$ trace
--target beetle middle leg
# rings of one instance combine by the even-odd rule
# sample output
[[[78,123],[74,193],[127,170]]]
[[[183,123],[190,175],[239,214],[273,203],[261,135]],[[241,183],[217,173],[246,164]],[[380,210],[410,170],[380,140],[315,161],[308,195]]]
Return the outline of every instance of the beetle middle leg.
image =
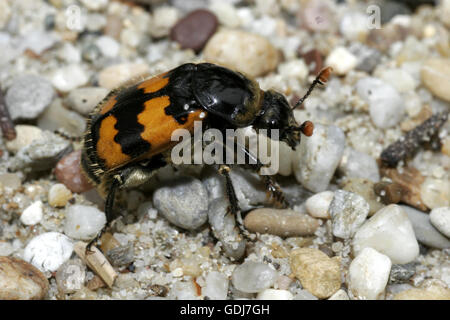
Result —
[[[90,241],[86,248],[86,252],[91,251],[91,246],[98,242],[98,241],[114,219],[115,218],[114,211],[114,202],[116,193],[118,189],[130,187],[135,187],[144,183],[150,179],[158,169],[166,165],[167,164],[162,157],[157,157],[150,159],[146,162],[142,162],[123,169],[118,173],[113,175],[110,183],[108,187],[108,193],[106,198],[105,207],[106,223],[105,225],[95,238]]]

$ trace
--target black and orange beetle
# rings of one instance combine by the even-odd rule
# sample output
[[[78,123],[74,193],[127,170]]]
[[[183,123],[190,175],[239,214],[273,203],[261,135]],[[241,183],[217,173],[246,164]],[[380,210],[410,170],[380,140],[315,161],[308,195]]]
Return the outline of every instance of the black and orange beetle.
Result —
[[[81,162],[82,168],[89,179],[106,194],[105,210],[107,219],[107,227],[113,218],[113,203],[117,189],[138,186],[150,179],[156,170],[170,163],[170,151],[176,142],[171,141],[172,131],[181,128],[193,131],[194,121],[202,121],[204,127],[222,130],[229,128],[233,129],[251,126],[255,129],[279,129],[279,138],[294,149],[300,142],[300,133],[310,136],[314,127],[308,120],[299,126],[296,122],[292,110],[303,102],[317,83],[326,83],[332,68],[323,69],[312,84],[304,97],[292,108],[283,95],[272,90],[262,91],[256,81],[242,74],[220,66],[208,63],[193,64],[188,62],[172,70],[129,87],[112,90],[89,116],[87,131],[84,136]],[[226,187],[232,213],[238,213],[237,199],[228,173],[229,167],[221,164],[218,171],[226,178]],[[262,176],[271,195],[283,205],[287,206],[281,190],[271,176]],[[258,173],[262,164],[257,160],[255,165],[249,166]],[[89,247],[98,240],[100,234],[90,243]],[[246,149],[244,154],[255,157]]]

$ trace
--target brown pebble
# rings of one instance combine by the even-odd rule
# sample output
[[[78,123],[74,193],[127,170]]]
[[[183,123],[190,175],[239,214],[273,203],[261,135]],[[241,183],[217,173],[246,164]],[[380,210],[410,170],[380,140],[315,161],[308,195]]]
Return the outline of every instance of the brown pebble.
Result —
[[[120,40],[120,36],[122,28],[122,18],[116,15],[108,15],[107,18],[107,22],[104,29],[104,34],[111,37],[117,39],[115,40]]]
[[[37,300],[42,299],[46,296],[49,286],[47,279],[41,271],[27,262],[17,258],[4,256],[6,257],[0,257],[0,300]]]
[[[86,287],[90,290],[95,291],[100,288],[106,287],[106,285],[104,281],[97,275],[93,275],[95,276],[90,280],[87,282]]]
[[[383,181],[383,182],[376,183],[374,186],[374,191],[380,198],[383,203],[387,205],[390,204],[395,204],[401,201],[402,197],[403,188],[398,184],[396,183],[392,183]]]
[[[300,56],[302,57],[306,65],[307,65],[309,69],[309,73],[312,75],[316,75],[320,72],[323,67],[323,57],[319,51],[315,49],[313,49],[303,53],[299,52]]]
[[[16,138],[16,133],[13,121],[12,120],[8,109],[6,105],[3,93],[1,87],[0,88],[0,128],[3,135],[6,139],[7,140],[12,140]]]
[[[80,166],[81,151],[79,149],[78,151],[74,151],[62,158],[57,164],[54,172],[56,177],[58,181],[62,183],[69,189],[73,192],[80,193],[87,191],[93,188],[93,187],[85,176]]]
[[[200,9],[192,12],[177,22],[171,30],[170,35],[171,39],[179,43],[183,49],[192,49],[196,52],[201,51],[212,35],[216,32],[218,25],[218,19],[211,11]]]
[[[245,217],[244,222],[245,227],[251,232],[266,233],[276,235],[283,237],[290,237],[312,235],[316,231],[319,226],[319,220],[313,218],[306,214],[301,213],[288,209],[259,208],[252,211]]]
[[[421,199],[421,186],[425,179],[418,170],[413,167],[405,167],[407,168],[402,168],[402,172],[400,172],[396,169],[388,168],[381,168],[381,174],[391,179],[394,184],[396,184],[395,188],[401,188],[401,197],[400,201],[404,203],[408,204],[418,209],[426,212],[429,208],[425,205]],[[393,197],[396,195],[389,195]]]

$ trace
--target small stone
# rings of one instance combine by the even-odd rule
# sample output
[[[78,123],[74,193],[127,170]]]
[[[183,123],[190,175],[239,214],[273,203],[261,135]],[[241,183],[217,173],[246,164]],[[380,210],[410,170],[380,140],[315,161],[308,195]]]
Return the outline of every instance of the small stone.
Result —
[[[354,236],[353,243],[353,252],[356,257],[365,247],[370,247],[387,256],[391,259],[392,263],[403,264],[413,261],[419,255],[419,248],[413,227],[407,215],[400,206],[393,204],[380,210],[361,226]]]
[[[406,264],[393,264],[391,268],[389,279],[389,283],[403,283],[408,282],[410,278],[411,278],[415,275],[416,271],[416,263],[410,263]]]
[[[129,244],[121,246],[116,247],[106,252],[106,256],[113,266],[124,266],[128,265],[134,261],[134,248],[131,242]]]
[[[70,64],[72,65],[65,66],[56,70],[53,74],[51,80],[54,87],[58,90],[62,92],[68,92],[74,89],[82,86],[88,83],[89,79],[87,74],[81,66],[76,64]]]
[[[70,135],[77,136],[81,136],[84,132],[86,128],[86,119],[82,116],[75,112],[69,110],[65,108],[62,104],[62,100],[58,98],[50,105],[38,119],[38,126],[42,129],[53,131],[62,129]]]
[[[333,68],[333,73],[336,73],[338,75],[344,75],[355,68],[357,66],[358,62],[357,58],[349,51],[344,47],[337,47],[329,54],[324,64]]]
[[[74,239],[86,240],[90,240],[94,238],[100,231],[104,226],[106,222],[106,217],[104,213],[96,208],[91,206],[79,205],[73,205],[66,209],[66,218],[64,226],[64,233],[68,236]]]
[[[364,198],[369,205],[369,216],[371,216],[385,206],[377,199],[378,197],[374,190],[375,184],[370,180],[358,178],[352,178],[350,179],[346,179],[342,185],[342,189],[346,191],[352,192],[358,194]]]
[[[51,206],[56,207],[64,207],[67,203],[72,197],[72,192],[63,184],[58,183],[60,184],[53,184],[48,193],[48,202]]]
[[[55,278],[59,294],[64,294],[73,293],[82,288],[86,279],[86,267],[83,262],[79,259],[71,259],[59,267],[56,273]]]
[[[30,264],[20,259],[12,257],[0,257],[0,300],[37,300],[44,299],[49,288],[48,282],[43,273]]]
[[[55,95],[55,93],[51,83],[41,76],[31,75],[24,75],[16,77],[6,93],[5,101],[12,119],[33,119],[40,115],[52,101]]]
[[[1,30],[5,27],[9,20],[11,15],[11,10],[10,6],[7,1],[2,1],[0,4],[0,30]]]
[[[260,208],[252,211],[245,216],[244,222],[245,228],[252,232],[265,233],[281,236],[279,237],[293,237],[313,235],[319,226],[319,221],[306,214],[287,209]]]
[[[349,296],[348,295],[344,290],[340,289],[338,291],[331,296],[328,300],[349,300]]]
[[[263,263],[251,261],[247,261],[242,264],[236,267],[233,272],[232,277],[232,284],[236,289],[245,293],[255,293],[260,292],[272,286],[275,282],[278,276],[278,273],[267,265]]]
[[[57,232],[47,232],[39,235],[31,239],[31,240],[24,249],[23,258],[30,263],[42,271],[48,271],[52,272],[57,270],[61,265],[69,259],[73,251],[73,242],[66,236]]]
[[[427,246],[441,249],[450,248],[450,240],[443,235],[431,224],[429,215],[425,213],[410,207],[402,205],[402,207],[408,216],[414,230],[415,235],[418,241]]]
[[[450,59],[444,59],[435,58],[425,61],[421,70],[421,77],[422,81],[427,89],[431,91],[434,95],[443,100],[450,102]]]
[[[385,190],[384,200],[397,200],[396,193],[400,191],[400,201],[415,207],[422,210],[427,210],[427,207],[422,200],[421,195],[421,185],[423,185],[424,178],[421,174],[416,168],[412,167],[406,167],[400,172],[396,169],[383,169],[382,171],[383,175],[389,177],[395,185],[395,187],[383,188],[383,186],[378,186],[381,187],[380,193]],[[388,194],[389,190],[395,193],[393,194]]]
[[[414,78],[411,74],[404,70],[399,68],[391,68],[387,69],[383,69],[382,71],[378,71],[376,74],[380,79],[393,86],[398,92],[402,94],[407,92],[414,91],[418,85],[418,81],[414,79]]]
[[[375,68],[379,65],[382,57],[382,54],[377,50],[373,48],[367,46],[359,42],[355,42],[350,45],[348,49],[351,53],[357,57],[358,63],[355,69],[369,73],[372,73]]]
[[[305,5],[298,11],[297,18],[302,26],[309,30],[314,31],[331,31],[332,28],[335,28],[334,21],[333,13],[333,9],[328,1],[320,0],[311,1],[305,2]]]
[[[329,207],[334,196],[334,191],[324,191],[314,195],[307,199],[305,204],[307,212],[312,216],[316,218],[325,219],[330,219],[329,211]]]
[[[153,12],[153,18],[151,24],[151,29],[149,30],[152,37],[158,38],[165,37],[169,35],[172,28],[177,22],[179,14],[179,12],[176,8],[172,7],[165,6],[161,6],[156,8]]]
[[[233,4],[227,2],[219,1],[213,1],[210,5],[209,9],[216,15],[221,25],[222,25],[228,28],[236,28],[240,26],[241,20],[236,9]]]
[[[12,140],[6,142],[6,146],[7,150],[13,153],[17,153],[21,149],[30,145],[32,142],[34,140],[42,137],[42,131],[40,128],[30,125],[15,125],[16,134],[16,138]]]
[[[296,300],[305,300],[310,301],[308,300],[314,301],[319,299],[308,291],[306,290],[299,290],[296,295],[295,295],[293,299]]]
[[[426,288],[415,288],[407,290],[401,292],[396,294],[393,299],[396,300],[450,300],[450,290],[437,285],[433,285]]]
[[[228,257],[238,260],[242,258],[245,253],[246,243],[245,238],[244,240],[236,227],[235,217],[229,213],[229,202],[222,198],[212,200],[208,212],[208,219],[215,237],[221,241],[225,252]]]
[[[343,156],[339,165],[339,170],[348,178],[361,178],[370,180],[377,183],[380,179],[380,175],[379,171],[378,166],[375,159],[366,153],[360,152],[354,149],[347,147],[344,151]]]
[[[274,46],[265,38],[261,36],[243,31],[227,29],[222,29],[211,38],[204,49],[204,57],[206,61],[219,64],[245,73],[253,77],[261,76],[271,71],[275,70],[279,62],[279,57],[278,52]]]
[[[404,110],[404,104],[402,99],[397,90],[392,86],[377,78],[367,77],[359,80],[356,84],[356,89],[359,96],[369,104],[370,114],[372,120],[375,125],[380,128],[389,128],[397,124],[402,119]]]
[[[42,220],[43,216],[43,205],[42,201],[38,200],[26,208],[22,213],[20,217],[21,222],[25,225],[34,225],[38,223]]]
[[[427,177],[420,187],[420,197],[421,199],[427,207],[432,209],[441,207],[446,206],[450,206],[450,180],[436,179],[431,177]]]
[[[103,280],[97,275],[96,275],[86,283],[87,290],[88,289],[94,291],[95,291],[100,288],[106,287],[107,286]]]
[[[341,287],[341,280],[340,263],[338,258],[330,258],[324,253],[319,250],[310,248],[301,248],[293,250],[290,254],[290,264],[292,272],[301,283],[304,288],[320,299],[327,298],[334,294]]]
[[[202,295],[212,300],[226,300],[227,297],[229,280],[225,275],[216,271],[212,271],[207,275],[205,280],[206,284],[202,289]]]
[[[272,289],[266,289],[260,292],[259,292],[256,298],[258,300],[293,300],[294,296],[293,295],[290,291],[286,290]]]
[[[110,66],[100,71],[98,78],[100,86],[111,90],[122,85],[128,81],[134,78],[138,78],[140,76],[145,76],[149,71],[149,66],[144,63],[123,63]]]
[[[169,299],[176,300],[195,300],[199,299],[197,292],[197,288],[193,281],[178,281],[173,284],[169,294]]]
[[[99,102],[103,100],[109,92],[108,89],[103,88],[99,87],[86,87],[76,89],[70,92],[65,101],[65,103],[71,108],[83,115],[87,115],[92,112],[95,107]]]
[[[206,222],[208,215],[208,195],[207,191],[201,182],[195,178],[187,177],[183,177],[170,181],[155,191],[153,195],[153,202],[158,211],[166,217],[172,223],[182,228],[190,230],[195,230]]]
[[[361,12],[357,11],[350,11],[343,15],[340,21],[339,28],[341,34],[347,39],[353,41],[358,41],[365,40],[369,31],[367,27],[367,15]]]
[[[68,42],[64,42],[58,49],[54,49],[57,56],[57,58],[65,62],[70,64],[75,63],[80,63],[81,61],[81,53],[79,49],[72,44]]]
[[[348,286],[354,297],[358,299],[377,300],[384,298],[384,293],[389,277],[391,266],[390,258],[378,252],[374,249],[368,247],[363,249],[357,257],[350,264],[348,276]]]
[[[316,123],[313,136],[301,140],[300,147],[295,151],[293,159],[293,166],[296,179],[306,188],[314,192],[320,192],[326,190],[342,157],[345,145],[345,136],[342,130],[335,125],[326,126]]]
[[[83,5],[88,9],[92,11],[98,11],[102,9],[105,9],[108,4],[109,0],[80,0]]]
[[[341,190],[334,191],[334,197],[329,208],[329,212],[332,219],[332,230],[334,236],[346,239],[351,238],[362,224],[363,224],[369,212],[369,204],[358,194]]]
[[[12,191],[19,189],[22,185],[20,177],[15,173],[2,173],[4,174],[0,174],[0,184],[3,188],[8,189]]]
[[[435,228],[436,228],[443,234],[447,237],[450,238],[450,207],[441,207],[437,208],[434,208],[430,213],[430,221]]]
[[[58,181],[64,184],[67,188],[73,192],[77,193],[81,193],[89,190],[93,188],[89,181],[82,171],[80,166],[81,150],[77,150],[70,153],[61,159],[56,165],[54,173]]]
[[[323,57],[321,53],[316,49],[312,49],[308,51],[300,54],[302,57],[309,70],[309,74],[314,75],[316,75],[322,70],[323,66]]]
[[[179,43],[182,49],[186,49],[187,48],[192,49],[197,52],[201,51],[212,35],[216,32],[218,25],[218,19],[210,10],[200,9],[192,12],[176,23],[171,30],[170,35],[171,39]]]
[[[19,150],[14,158],[12,158],[9,165],[9,169],[13,171],[23,170],[23,172],[40,171],[44,171],[54,167],[59,158],[71,151],[72,147],[71,142],[57,135],[47,131],[43,131],[41,137],[32,141],[30,145]]]
[[[104,35],[105,36],[101,36],[95,40],[95,46],[99,49],[101,54],[105,57],[110,58],[115,58],[119,55],[120,51],[120,44],[112,37]]]

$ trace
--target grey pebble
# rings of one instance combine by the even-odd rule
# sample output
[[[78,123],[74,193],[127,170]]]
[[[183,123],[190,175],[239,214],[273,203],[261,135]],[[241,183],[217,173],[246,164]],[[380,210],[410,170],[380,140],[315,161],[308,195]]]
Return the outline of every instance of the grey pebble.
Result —
[[[415,268],[417,264],[418,263],[412,262],[411,263],[403,264],[394,264],[391,266],[391,270],[389,278],[389,283],[404,283],[408,281],[415,273],[416,272]]]
[[[51,103],[55,95],[55,91],[51,83],[44,78],[36,75],[21,75],[14,79],[5,96],[5,101],[12,119],[33,119],[39,116]]]
[[[246,242],[242,237],[239,230],[236,226],[236,217],[232,214],[227,214],[229,205],[228,201],[222,198],[223,199],[216,199],[211,202],[208,213],[209,222],[213,231],[214,236],[221,241],[225,252],[228,257],[238,260],[245,254]]]
[[[247,293],[256,293],[261,291],[272,286],[278,276],[278,272],[269,267],[268,265],[260,262],[247,261],[235,268],[232,275],[232,282],[234,287],[238,290]]]
[[[369,155],[365,153],[356,150],[352,148],[345,148],[343,156],[339,165],[339,171],[344,174],[348,178],[361,178],[370,180],[374,182],[378,182],[380,180],[380,176],[378,166],[375,159]]]
[[[342,190],[335,191],[333,199],[330,205],[329,212],[332,219],[332,228],[334,236],[346,239],[351,238],[365,221],[369,212],[369,205],[363,197],[355,193]]]
[[[51,131],[62,129],[71,135],[77,136],[81,136],[84,132],[86,128],[86,122],[85,118],[81,116],[77,113],[69,110],[64,107],[62,103],[61,99],[56,99],[45,111],[38,119],[37,123],[40,128]]]
[[[86,278],[86,267],[84,263],[79,259],[72,259],[67,261],[59,267],[55,274],[55,278],[58,290],[62,294],[73,293],[80,289],[84,285]]]
[[[190,230],[195,230],[206,222],[208,215],[208,195],[207,191],[201,182],[195,178],[184,176],[186,177],[180,177],[172,181],[165,182],[163,186],[156,190],[153,195],[153,202],[158,211],[172,223],[182,228]]]
[[[247,170],[234,166],[230,172],[230,177],[238,200],[239,206],[242,211],[246,211],[251,209],[266,202],[266,192],[265,187],[259,176],[256,174]],[[202,181],[208,191],[208,193],[210,200],[226,197],[225,178],[218,173],[214,168],[207,168],[203,174]]]
[[[98,87],[85,87],[83,88],[79,88],[72,90],[64,101],[67,106],[74,110],[83,115],[88,115],[103,98],[108,94],[109,90],[104,88]]]
[[[116,247],[106,252],[106,256],[113,266],[124,266],[129,264],[133,262],[134,260],[134,248],[131,242],[129,244],[121,246]]]
[[[27,173],[34,171],[41,171],[50,169],[54,167],[59,159],[72,151],[72,146],[71,142],[49,131],[43,131],[42,136],[38,139],[33,140],[31,144],[19,150],[15,156],[11,160],[9,164],[9,170],[16,171],[22,170]]]
[[[419,242],[428,246],[441,249],[450,248],[450,240],[443,235],[431,224],[430,220],[429,215],[425,213],[408,206],[402,205],[401,206],[407,214],[410,221],[411,221],[414,231],[416,237]]]

